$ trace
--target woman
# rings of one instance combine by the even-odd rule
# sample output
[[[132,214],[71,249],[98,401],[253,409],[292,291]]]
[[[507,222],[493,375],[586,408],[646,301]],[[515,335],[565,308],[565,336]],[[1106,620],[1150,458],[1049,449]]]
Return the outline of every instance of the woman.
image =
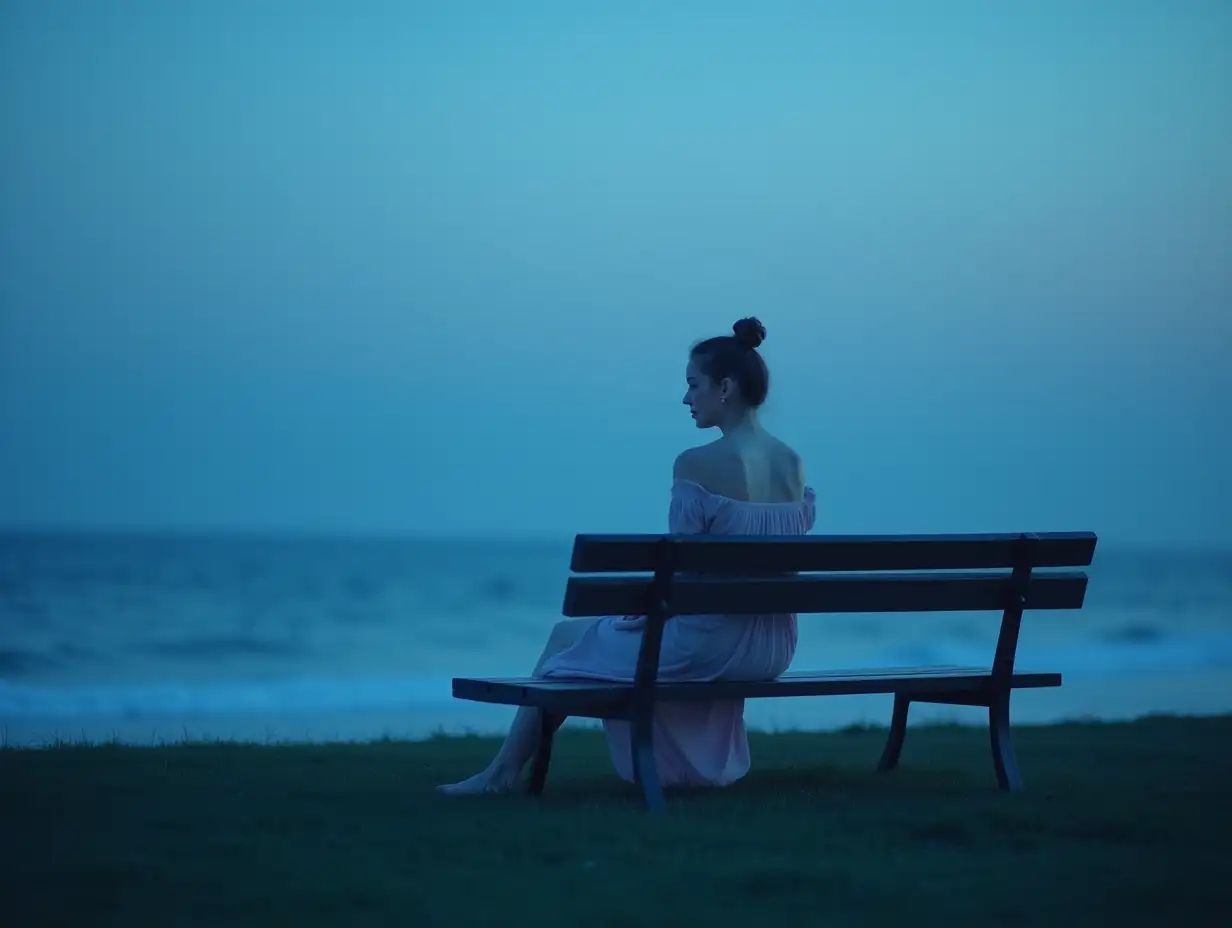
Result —
[[[762,429],[756,412],[768,396],[769,372],[757,349],[767,333],[755,317],[734,324],[732,335],[709,338],[692,347],[686,370],[687,389],[683,399],[699,429],[718,428],[723,435],[712,443],[684,451],[675,461],[668,521],[671,533],[798,535],[811,531],[815,517],[815,494],[806,485],[800,458],[791,448]],[[750,616],[677,616],[665,623],[658,680],[666,682],[775,678],[788,668],[797,643],[796,616],[782,614]],[[741,778],[749,769],[747,734],[743,722],[743,700],[665,703],[656,706],[653,741],[656,766],[663,786],[723,786]],[[637,616],[591,618],[558,622],[533,672],[535,677],[633,682],[644,619]],[[522,707],[496,757],[485,770],[461,782],[437,787],[449,795],[505,791],[515,786],[536,749],[539,731],[539,709]],[[629,722],[604,721],[613,763],[620,777],[633,782]]]

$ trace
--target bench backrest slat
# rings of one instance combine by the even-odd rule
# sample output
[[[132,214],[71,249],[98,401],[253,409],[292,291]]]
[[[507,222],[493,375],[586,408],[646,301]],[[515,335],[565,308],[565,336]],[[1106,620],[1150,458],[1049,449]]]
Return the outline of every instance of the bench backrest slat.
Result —
[[[673,584],[670,599],[671,612],[677,615],[704,614],[832,613],[958,611],[1001,611],[1011,603],[1011,572],[948,572],[940,573],[871,574],[867,573],[777,577],[678,577]],[[651,576],[599,577],[571,577],[567,584],[563,614],[572,617],[641,614],[650,606]],[[1023,605],[1025,609],[1060,610],[1082,608],[1089,578],[1082,571],[1038,571],[1031,576]]]
[[[651,574],[666,569],[673,581],[654,592],[668,597],[667,609],[674,614],[727,614],[1002,611],[1015,602],[1014,571],[1030,570],[1023,609],[1077,609],[1083,606],[1088,579],[1083,571],[1054,569],[1084,567],[1092,563],[1098,536],[1091,532],[1054,532],[1050,533],[868,536],[809,535],[792,537],[677,535],[577,535],[573,549],[572,570],[593,576],[574,576],[568,581],[563,612],[566,616],[635,615],[651,610]]]
[[[671,536],[675,570],[689,572],[753,574],[771,572],[962,570],[1013,568],[1023,556],[1032,568],[1083,567],[1092,564],[1097,538],[1092,532],[1039,533],[1025,540],[1019,534],[863,536],[809,535],[796,537]],[[579,573],[653,572],[658,566],[663,535],[577,535],[570,569]]]

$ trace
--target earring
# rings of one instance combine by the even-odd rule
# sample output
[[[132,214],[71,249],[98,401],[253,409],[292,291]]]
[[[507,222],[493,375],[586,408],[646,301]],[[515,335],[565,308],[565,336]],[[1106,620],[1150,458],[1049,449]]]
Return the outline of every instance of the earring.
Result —
[[[721,397],[721,404],[726,405],[727,403],[727,398],[728,397],[725,396]]]

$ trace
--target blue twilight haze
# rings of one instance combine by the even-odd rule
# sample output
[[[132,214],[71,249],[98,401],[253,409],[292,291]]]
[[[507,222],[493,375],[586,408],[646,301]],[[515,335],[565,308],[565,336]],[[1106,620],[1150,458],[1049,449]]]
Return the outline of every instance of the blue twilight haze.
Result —
[[[565,537],[577,531],[655,531],[663,527],[672,457],[700,439],[680,402],[687,346],[750,313],[765,321],[773,384],[765,422],[804,454],[821,502],[818,531],[1097,530],[1106,544],[1232,547],[1232,3],[1190,2],[808,4],[61,2],[10,1],[0,17],[0,527],[139,528]]]

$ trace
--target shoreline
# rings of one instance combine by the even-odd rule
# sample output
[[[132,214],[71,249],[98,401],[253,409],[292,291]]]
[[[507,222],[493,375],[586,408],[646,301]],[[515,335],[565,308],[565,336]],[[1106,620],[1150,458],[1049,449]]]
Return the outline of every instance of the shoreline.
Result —
[[[417,742],[450,735],[501,736],[506,730],[515,707],[449,700],[396,708],[318,712],[305,710],[219,713],[178,712],[157,715],[0,718],[0,743],[6,747],[38,749],[64,743],[157,746],[188,741],[220,741],[265,744],[359,742],[386,740]],[[1187,674],[1165,673],[1084,677],[1066,682],[1059,688],[1015,691],[1010,717],[1015,728],[1076,722],[1120,722],[1155,716],[1207,717],[1232,713],[1232,670],[1213,670]],[[867,695],[748,700],[744,719],[750,732],[828,732],[856,726],[887,727],[891,716],[892,695]],[[909,724],[951,724],[974,727],[986,727],[986,710],[979,707],[914,704]],[[598,728],[593,720],[570,719],[568,728]]]

